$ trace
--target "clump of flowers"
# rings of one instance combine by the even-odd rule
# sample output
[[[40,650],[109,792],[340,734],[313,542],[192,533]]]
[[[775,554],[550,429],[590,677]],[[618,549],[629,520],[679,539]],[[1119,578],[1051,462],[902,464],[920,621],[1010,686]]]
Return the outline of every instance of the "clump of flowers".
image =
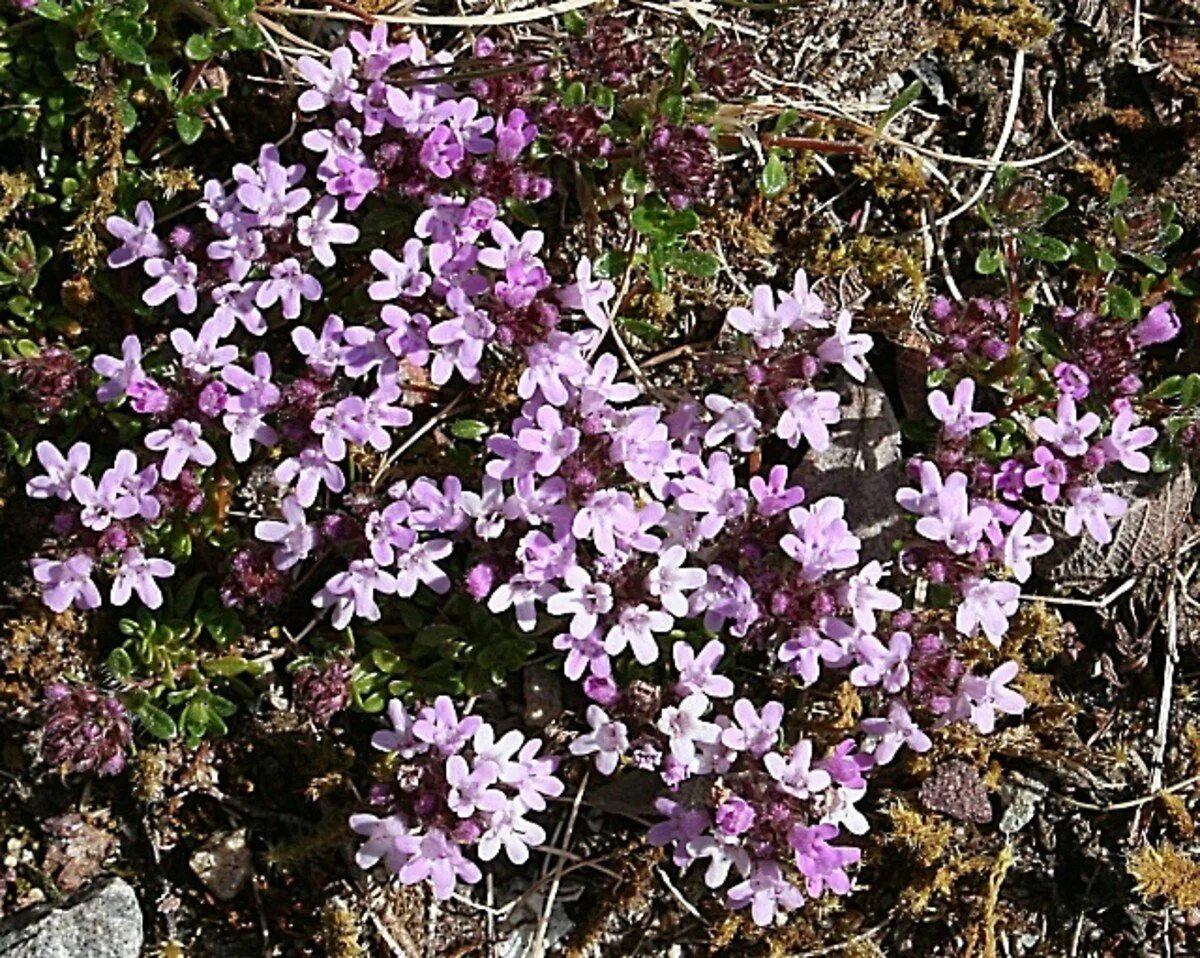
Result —
[[[117,775],[124,767],[127,753],[132,745],[132,732],[128,712],[119,700],[92,687],[56,683],[46,688],[46,700],[41,735],[42,753],[47,761],[67,771],[78,773],[93,773],[103,776]]]
[[[511,729],[498,737],[495,728],[476,715],[459,716],[449,697],[442,697],[411,715],[397,699],[387,709],[392,728],[375,734],[371,744],[387,754],[387,778],[371,789],[370,801],[380,814],[364,813],[351,817],[351,828],[366,839],[355,856],[360,867],[369,868],[381,862],[406,885],[429,881],[438,899],[449,899],[457,883],[473,884],[481,878],[480,868],[468,853],[487,863],[503,853],[515,866],[527,863],[531,848],[546,842],[546,832],[530,815],[546,810],[547,800],[561,795],[565,787],[555,773],[556,761],[542,755],[542,742]]]

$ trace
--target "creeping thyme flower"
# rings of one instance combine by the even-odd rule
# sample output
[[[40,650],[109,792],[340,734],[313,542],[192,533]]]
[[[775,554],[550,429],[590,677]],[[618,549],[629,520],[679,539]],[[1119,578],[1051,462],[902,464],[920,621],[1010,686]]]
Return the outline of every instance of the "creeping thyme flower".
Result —
[[[317,726],[326,726],[335,715],[346,707],[350,698],[350,663],[344,660],[336,660],[320,666],[307,666],[297,671],[293,681],[293,695],[297,711],[310,718]]]
[[[46,703],[41,735],[42,752],[46,760],[68,771],[79,773],[95,773],[102,776],[118,774],[124,767],[127,753],[133,739],[127,709],[115,698],[90,687],[56,683],[46,688]]]
[[[680,126],[661,122],[650,132],[646,145],[644,159],[646,170],[656,187],[666,195],[672,206],[682,209],[712,198],[716,190],[717,172],[710,130],[702,125]]]

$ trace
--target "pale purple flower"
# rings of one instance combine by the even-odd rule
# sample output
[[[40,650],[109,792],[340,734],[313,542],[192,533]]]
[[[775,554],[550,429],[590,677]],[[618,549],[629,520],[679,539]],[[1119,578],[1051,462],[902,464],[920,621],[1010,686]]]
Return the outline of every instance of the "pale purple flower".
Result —
[[[107,259],[107,265],[111,268],[122,268],[142,259],[162,256],[166,249],[163,243],[154,233],[155,217],[153,209],[149,202],[143,200],[136,203],[134,223],[114,215],[107,218],[106,229],[115,238],[121,241],[122,245],[110,253]]]
[[[748,699],[742,698],[733,703],[733,717],[737,724],[723,730],[722,741],[726,747],[740,751],[746,751],[756,758],[761,758],[776,747],[784,715],[784,709],[781,703],[773,701],[764,704],[760,713]]]
[[[658,598],[663,608],[677,619],[687,617],[689,604],[686,593],[702,587],[707,579],[707,574],[704,568],[683,566],[689,555],[683,545],[671,545],[659,555],[656,566],[647,574],[646,584],[649,594]]]
[[[1027,581],[1032,574],[1032,559],[1049,552],[1053,545],[1053,541],[1050,536],[1039,533],[1030,533],[1034,515],[1026,510],[1011,526],[1005,538],[1003,548],[1003,563],[1020,583]]]
[[[428,750],[429,744],[416,738],[413,732],[414,718],[408,712],[400,700],[392,699],[389,703],[387,709],[388,718],[392,725],[391,729],[380,730],[374,733],[371,740],[372,746],[378,750],[397,753],[402,759],[408,760]]]
[[[147,305],[158,306],[173,297],[180,312],[187,314],[194,313],[199,303],[195,284],[198,274],[198,267],[183,254],[177,254],[172,262],[160,257],[152,257],[145,262],[144,269],[148,276],[156,280],[154,284],[144,291],[142,298]]]
[[[261,541],[277,544],[273,554],[273,563],[277,569],[284,570],[292,567],[309,556],[316,544],[316,531],[307,521],[302,505],[294,496],[286,496],[281,503],[282,520],[261,520],[255,526],[255,537]]]
[[[964,635],[973,635],[981,628],[989,641],[998,648],[1008,629],[1008,618],[1017,611],[1020,591],[1016,583],[979,578],[970,578],[962,583],[962,597],[957,609],[955,621],[957,630]]]
[[[901,606],[900,597],[891,591],[878,587],[885,571],[879,561],[873,560],[866,564],[837,590],[840,602],[851,609],[855,625],[867,632],[873,632],[876,627],[875,611],[897,611]]]
[[[715,452],[709,457],[700,474],[684,476],[680,483],[682,490],[676,501],[681,509],[701,515],[699,531],[704,538],[711,538],[721,531],[727,521],[739,518],[745,514],[750,496],[744,489],[739,488],[729,456],[723,452]]]
[[[505,763],[501,771],[501,781],[517,791],[517,801],[529,810],[542,811],[546,809],[546,797],[556,798],[563,793],[565,785],[554,773],[558,761],[552,757],[538,757],[543,742],[535,737],[525,742],[515,760]]]
[[[810,387],[786,390],[781,397],[785,407],[779,417],[774,433],[795,449],[804,438],[815,451],[820,452],[829,448],[830,436],[827,426],[840,421],[839,398],[837,393],[829,390],[818,391]]]
[[[1052,372],[1060,393],[1067,395],[1078,401],[1085,399],[1090,393],[1090,377],[1083,369],[1073,363],[1061,362],[1056,364]]]
[[[932,746],[931,739],[912,718],[903,703],[893,700],[886,718],[869,718],[862,721],[860,727],[863,732],[878,740],[871,754],[876,766],[886,765],[894,758],[903,744],[919,753],[927,752]]]
[[[916,533],[931,541],[944,543],[955,555],[965,555],[976,548],[989,525],[994,522],[994,513],[984,505],[971,507],[966,488],[966,477],[958,472],[948,477],[936,500],[936,511],[919,519],[916,524]]]
[[[331,492],[341,492],[345,486],[345,476],[339,467],[329,459],[319,445],[302,449],[297,455],[285,460],[275,469],[274,476],[277,482],[288,485],[295,481],[295,496],[300,505],[307,508],[315,502],[320,485],[324,484]]]
[[[713,698],[727,698],[735,692],[733,682],[727,677],[716,673],[716,669],[725,652],[725,647],[718,639],[712,639],[697,653],[689,643],[680,641],[673,644],[672,657],[680,676],[674,688],[681,697],[698,692]]]
[[[1119,495],[1105,491],[1101,485],[1071,487],[1067,494],[1067,509],[1064,524],[1068,535],[1077,536],[1085,528],[1095,541],[1102,545],[1108,544],[1113,538],[1110,520],[1122,517],[1128,509],[1126,501]]]
[[[908,661],[912,648],[912,637],[902,630],[892,634],[886,647],[876,636],[864,634],[857,643],[856,653],[859,664],[851,671],[850,680],[853,685],[860,687],[881,686],[888,694],[896,694],[908,686],[910,677]]]
[[[526,348],[527,365],[518,382],[518,395],[523,399],[530,399],[539,391],[547,403],[560,407],[566,404],[570,394],[568,385],[581,381],[591,371],[589,365],[580,353],[578,343],[570,335],[554,330],[544,342],[536,343]]]
[[[73,443],[65,457],[52,442],[41,440],[35,447],[37,457],[45,471],[44,475],[36,476],[28,481],[26,487],[27,495],[32,498],[56,498],[67,501],[71,498],[71,483],[87,469],[90,459],[90,445],[83,441]]]
[[[181,328],[173,329],[170,334],[170,341],[178,354],[183,368],[199,374],[204,374],[214,369],[220,369],[236,360],[239,352],[236,345],[221,345],[221,340],[230,335],[234,328],[234,319],[227,314],[219,317],[215,315],[206,320],[196,336]]]
[[[1087,438],[1100,427],[1100,417],[1094,413],[1089,412],[1079,417],[1076,407],[1075,400],[1068,395],[1060,396],[1057,406],[1057,422],[1041,415],[1034,420],[1033,429],[1041,439],[1056,446],[1065,455],[1074,457],[1083,455],[1088,449]]]
[[[159,558],[147,558],[139,547],[125,549],[113,580],[110,597],[113,604],[119,606],[125,605],[134,592],[147,608],[156,609],[162,605],[163,595],[155,579],[171,577],[175,571],[175,565],[170,561]]]
[[[787,758],[777,752],[768,752],[763,758],[763,764],[768,773],[782,791],[801,799],[807,799],[829,788],[832,782],[830,774],[823,769],[812,767],[813,749],[813,741],[803,738],[791,748]]]
[[[1149,471],[1151,463],[1148,457],[1139,450],[1152,444],[1157,437],[1157,431],[1151,426],[1135,426],[1136,419],[1131,407],[1127,404],[1120,408],[1113,421],[1110,434],[1099,444],[1107,461],[1118,462],[1130,471],[1142,473]]]
[[[358,866],[364,870],[372,868],[381,861],[390,872],[397,874],[402,870],[419,848],[419,839],[403,822],[398,816],[388,816],[381,818],[365,813],[350,816],[349,823],[352,830],[366,839],[356,852],[355,859]]]
[[[517,574],[498,586],[488,600],[488,610],[498,615],[511,608],[515,613],[517,624],[522,631],[531,632],[537,624],[537,603],[546,601],[554,592],[554,588],[550,583],[529,581],[524,575]]]
[[[152,431],[145,439],[145,445],[152,451],[162,452],[164,456],[161,468],[161,475],[164,480],[171,481],[177,479],[184,466],[191,461],[202,467],[212,466],[216,461],[216,453],[210,444],[203,439],[201,425],[189,420],[177,419],[170,428]]]
[[[769,860],[758,860],[754,864],[750,877],[727,891],[726,901],[729,907],[736,910],[749,906],[753,920],[759,927],[767,927],[773,924],[779,911],[785,913],[799,908],[804,903],[804,897],[800,890],[784,877],[777,862]]]
[[[317,301],[322,293],[322,286],[315,277],[307,273],[296,258],[290,257],[271,266],[268,279],[258,288],[255,298],[255,304],[262,309],[270,308],[277,302],[281,303],[282,315],[287,319],[297,319],[300,315],[303,301]]]
[[[605,306],[616,294],[616,286],[609,280],[594,280],[592,276],[592,263],[588,257],[582,256],[576,267],[576,282],[561,288],[558,293],[559,302],[567,308],[582,311],[594,325],[603,330],[607,328],[609,321]]]
[[[860,848],[831,846],[828,841],[838,836],[840,830],[832,824],[824,823],[811,826],[797,825],[789,832],[788,841],[794,852],[797,867],[806,880],[805,884],[806,890],[811,897],[818,897],[826,887],[836,894],[845,895],[850,891],[851,883],[843,868],[861,858]]]
[[[445,762],[445,776],[449,788],[446,800],[447,805],[459,818],[468,818],[480,812],[496,812],[505,806],[507,799],[501,790],[491,787],[498,780],[498,770],[494,763],[488,762],[478,763],[472,768],[461,754],[452,754]]]
[[[717,888],[725,883],[731,870],[735,869],[743,877],[749,874],[751,869],[751,856],[736,833],[731,834],[719,828],[713,833],[703,835],[690,844],[688,849],[697,859],[708,858],[709,864],[704,877],[705,884],[710,888]],[[719,817],[718,823],[723,820],[728,821],[728,817],[723,819]]]
[[[659,649],[656,634],[670,631],[674,623],[673,616],[660,610],[652,610],[645,603],[624,607],[618,614],[616,623],[607,631],[604,644],[605,652],[611,656],[620,655],[628,646],[640,665],[649,665],[658,659]]]
[[[811,508],[800,506],[789,511],[789,517],[796,534],[789,533],[780,538],[780,547],[800,565],[802,575],[806,581],[816,581],[830,571],[854,567],[857,563],[861,544],[859,539],[851,533],[845,518],[845,502],[838,497],[826,497],[813,504]]]
[[[430,368],[430,377],[435,385],[445,385],[456,369],[467,382],[475,383],[480,380],[479,364],[482,359],[484,347],[491,339],[495,332],[495,326],[483,311],[475,309],[464,303],[464,309],[457,315],[430,328],[427,335],[429,343],[438,348]],[[456,290],[451,292],[449,302],[453,304],[452,299]]]
[[[534,415],[534,424],[519,431],[516,435],[517,444],[522,449],[534,455],[533,464],[538,474],[548,477],[556,473],[564,460],[578,448],[580,440],[580,431],[565,425],[559,411],[549,404],[540,407]]]
[[[1051,504],[1058,500],[1062,486],[1069,481],[1069,473],[1066,466],[1048,447],[1038,446],[1033,453],[1033,459],[1037,468],[1028,469],[1024,475],[1024,482],[1026,486],[1033,488],[1041,487],[1044,501]]]
[[[973,432],[993,422],[995,417],[989,413],[973,411],[973,407],[976,385],[973,379],[965,376],[956,386],[952,401],[940,390],[933,390],[928,397],[928,405],[934,417],[942,423],[943,434],[951,441],[962,441],[968,439]]]
[[[354,75],[356,62],[350,49],[344,46],[335,48],[330,55],[328,66],[309,56],[300,56],[296,62],[296,70],[311,84],[311,88],[304,91],[298,99],[298,107],[305,112],[315,112],[332,105],[341,105],[351,103],[358,88],[358,82]]]
[[[458,844],[440,829],[432,829],[420,837],[418,845],[398,874],[401,883],[412,885],[428,879],[433,887],[435,897],[440,901],[448,900],[453,893],[456,882],[460,880],[468,884],[475,884],[483,876],[477,865],[464,856]]]
[[[529,860],[529,849],[544,844],[547,837],[543,827],[525,818],[526,810],[519,801],[505,803],[503,807],[491,815],[488,827],[480,836],[477,846],[478,857],[484,861],[492,861],[502,849],[513,864],[522,865]]]
[[[402,251],[403,259],[399,260],[386,250],[376,249],[372,251],[369,258],[372,265],[383,275],[383,279],[372,282],[368,288],[368,296],[375,301],[393,300],[398,297],[419,298],[429,289],[431,277],[422,270],[424,246],[420,239],[412,238],[405,242]]]
[[[807,275],[803,269],[798,269],[794,276],[793,289],[780,295],[790,297],[797,305],[799,310],[795,326],[812,329],[827,328],[828,324],[827,316],[828,308],[822,299],[811,291]]]
[[[734,401],[720,394],[709,394],[705,400],[705,406],[719,417],[707,431],[704,438],[706,446],[717,446],[732,436],[736,447],[739,451],[748,452],[754,448],[757,442],[761,424],[748,404]]]
[[[1183,326],[1170,301],[1164,301],[1153,307],[1134,329],[1131,335],[1135,344],[1141,348],[1170,341],[1178,335]]]
[[[102,604],[99,591],[91,579],[94,562],[88,554],[79,553],[63,561],[34,558],[30,560],[33,577],[42,587],[42,601],[54,612],[61,613],[73,605],[83,610],[98,608]]]
[[[786,466],[780,464],[772,467],[765,479],[760,475],[751,476],[749,483],[749,490],[756,503],[756,510],[759,515],[769,518],[797,506],[805,500],[805,490],[800,486],[789,486],[789,472]]]
[[[314,206],[311,214],[298,217],[296,223],[296,237],[299,242],[311,249],[315,258],[324,266],[331,267],[336,263],[336,257],[331,244],[353,244],[359,237],[359,228],[351,224],[334,222],[338,209],[337,200],[331,196],[323,196]]]
[[[630,745],[626,725],[622,722],[610,719],[606,712],[598,705],[589,705],[586,714],[587,721],[591,729],[589,733],[577,736],[569,745],[570,753],[577,756],[596,754],[595,762],[597,770],[602,774],[608,776],[614,773],[622,756],[628,751]]]
[[[918,474],[921,484],[920,491],[906,487],[898,490],[895,497],[898,504],[907,511],[923,516],[933,515],[939,511],[942,493],[947,484],[961,484],[965,490],[967,479],[962,473],[951,473],[944,484],[936,463],[926,460],[919,463]]]
[[[670,753],[685,769],[697,759],[697,743],[714,744],[720,740],[721,730],[719,725],[704,720],[702,716],[709,706],[709,699],[703,693],[691,693],[677,705],[663,708],[655,726],[667,737]]]
[[[818,346],[817,355],[823,362],[833,365],[840,365],[853,379],[864,383],[866,376],[866,368],[860,359],[870,350],[872,343],[869,334],[851,334],[852,315],[848,310],[842,310],[837,317],[833,333]]]
[[[567,653],[563,668],[564,674],[569,680],[578,681],[587,670],[594,676],[605,677],[611,674],[611,665],[598,629],[579,637],[567,633],[559,634],[553,641],[553,648]]]
[[[632,497],[628,492],[614,489],[604,489],[591,493],[576,513],[572,523],[572,533],[578,539],[591,539],[602,555],[614,555],[618,549],[616,540],[618,536],[625,538],[635,535],[640,529],[637,510]]]
[[[783,345],[785,333],[797,324],[802,312],[800,303],[793,297],[784,295],[776,306],[774,290],[769,286],[760,284],[753,289],[751,309],[741,306],[732,307],[726,314],[726,321],[733,329],[752,337],[757,346],[763,349],[776,349]]]
[[[412,729],[413,734],[418,741],[425,742],[444,757],[458,753],[476,733],[484,723],[478,715],[464,715],[460,721],[452,700],[448,696],[442,695],[436,698],[432,706],[425,706],[420,711]]]
[[[965,699],[965,708],[970,722],[983,734],[989,734],[994,730],[997,713],[1019,715],[1024,712],[1027,702],[1020,693],[1006,686],[1018,674],[1019,666],[1015,661],[1007,661],[998,667],[986,678],[974,675],[965,675],[960,684],[960,695]]]
[[[127,393],[131,384],[146,378],[141,363],[143,353],[140,341],[136,335],[130,334],[123,339],[121,360],[104,354],[96,356],[93,361],[93,369],[107,380],[98,389],[96,395],[97,400],[103,403],[119,398]]]
[[[375,596],[376,592],[383,594],[394,594],[397,587],[396,579],[391,573],[379,567],[373,559],[359,559],[351,562],[348,569],[331,577],[313,599],[313,605],[319,608],[333,608],[332,623],[335,629],[345,628],[353,617],[357,616],[372,621],[378,621],[381,615]]]
[[[453,543],[445,539],[415,542],[406,550],[396,553],[395,564],[396,595],[406,598],[414,595],[419,584],[423,584],[439,595],[449,591],[451,583],[448,576],[436,563],[449,555],[453,549]]]

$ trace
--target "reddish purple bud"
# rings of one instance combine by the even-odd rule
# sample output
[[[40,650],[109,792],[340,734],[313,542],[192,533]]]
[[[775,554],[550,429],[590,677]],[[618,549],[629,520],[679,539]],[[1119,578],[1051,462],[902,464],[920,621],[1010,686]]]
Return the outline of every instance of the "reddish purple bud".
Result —
[[[1181,332],[1181,322],[1170,301],[1164,301],[1151,309],[1145,317],[1133,331],[1132,335],[1137,346],[1141,348],[1170,341]]]
[[[724,834],[732,836],[744,833],[754,825],[756,814],[752,805],[741,798],[729,798],[716,809],[715,820],[717,826]]]
[[[470,569],[466,578],[466,592],[477,601],[482,601],[490,595],[494,586],[496,575],[496,570],[490,562],[480,562]]]

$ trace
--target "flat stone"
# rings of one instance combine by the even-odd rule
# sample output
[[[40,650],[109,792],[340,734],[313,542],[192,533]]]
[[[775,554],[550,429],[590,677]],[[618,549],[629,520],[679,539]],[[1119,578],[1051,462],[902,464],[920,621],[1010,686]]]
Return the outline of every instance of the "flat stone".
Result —
[[[38,906],[17,914],[0,924],[0,958],[138,958],[143,942],[142,914],[133,888],[122,879],[114,878],[96,883],[60,907]]]

